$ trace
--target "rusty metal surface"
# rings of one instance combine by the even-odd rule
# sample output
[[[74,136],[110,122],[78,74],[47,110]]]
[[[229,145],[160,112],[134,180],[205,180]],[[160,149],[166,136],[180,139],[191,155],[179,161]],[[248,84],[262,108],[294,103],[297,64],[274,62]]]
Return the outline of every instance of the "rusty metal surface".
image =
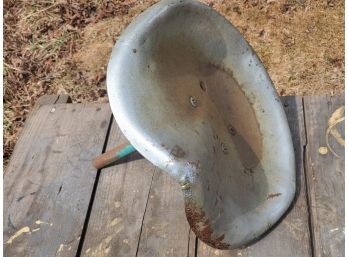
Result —
[[[184,198],[187,218],[193,230],[200,239],[211,246],[222,249],[231,249],[245,245],[261,235],[277,221],[290,205],[295,193],[295,180],[294,153],[289,129],[284,111],[271,81],[260,60],[243,37],[225,18],[209,7],[198,2],[171,0],[158,3],[137,17],[122,34],[114,48],[108,67],[107,76],[108,93],[111,107],[119,126],[127,138],[141,154],[154,164],[174,177],[181,186]]]

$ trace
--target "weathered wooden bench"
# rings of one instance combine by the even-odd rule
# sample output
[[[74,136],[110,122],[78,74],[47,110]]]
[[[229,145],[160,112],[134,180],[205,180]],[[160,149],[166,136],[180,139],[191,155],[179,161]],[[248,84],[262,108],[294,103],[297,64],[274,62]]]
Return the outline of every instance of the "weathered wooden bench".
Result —
[[[256,242],[244,249],[229,251],[219,251],[200,242],[191,231],[185,217],[182,195],[178,184],[168,175],[162,172],[137,153],[131,155],[117,164],[99,171],[95,170],[90,163],[93,157],[125,140],[113,118],[108,104],[70,104],[68,96],[46,96],[40,99],[27,121],[4,176],[4,246],[5,256],[31,256],[36,257],[65,256],[242,256],[258,257],[307,256],[344,256],[344,149],[341,145],[344,135],[342,118],[337,117],[343,113],[344,97],[282,97],[291,129],[296,153],[297,175],[297,194],[290,209],[273,229]]]

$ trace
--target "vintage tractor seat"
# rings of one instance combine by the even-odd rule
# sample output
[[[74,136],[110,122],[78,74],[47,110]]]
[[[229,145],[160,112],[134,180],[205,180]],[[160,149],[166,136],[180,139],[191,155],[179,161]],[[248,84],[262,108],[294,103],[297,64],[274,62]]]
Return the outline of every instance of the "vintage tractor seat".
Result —
[[[214,247],[222,249],[231,249],[243,246],[256,239],[278,221],[292,202],[295,192],[295,173],[294,152],[288,124],[283,108],[272,83],[263,65],[249,44],[232,24],[210,7],[198,2],[186,0],[169,0],[159,2],[138,16],[126,29],[118,40],[113,50],[107,72],[107,87],[110,104],[118,125],[131,144],[148,160],[176,179],[181,186],[185,203],[186,215],[192,229],[201,240]]]

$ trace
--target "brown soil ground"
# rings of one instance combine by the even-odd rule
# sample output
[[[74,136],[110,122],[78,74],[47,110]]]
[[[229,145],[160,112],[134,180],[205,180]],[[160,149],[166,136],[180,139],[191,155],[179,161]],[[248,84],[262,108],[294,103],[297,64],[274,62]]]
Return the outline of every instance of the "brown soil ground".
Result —
[[[27,116],[36,101],[42,95],[47,94],[68,93],[75,102],[107,102],[105,79],[105,70],[112,47],[123,29],[127,25],[141,12],[158,1],[156,0],[102,0],[30,0],[26,1],[4,0],[4,160],[6,165]],[[222,0],[212,1],[202,0],[222,14],[235,25],[250,43],[265,65],[280,95],[291,95],[338,94],[344,91],[344,0]]]

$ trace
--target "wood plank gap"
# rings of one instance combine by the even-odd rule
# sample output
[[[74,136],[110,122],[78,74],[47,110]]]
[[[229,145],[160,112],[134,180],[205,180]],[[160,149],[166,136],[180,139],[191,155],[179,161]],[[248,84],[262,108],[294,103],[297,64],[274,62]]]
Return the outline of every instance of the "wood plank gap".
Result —
[[[155,170],[152,175],[149,189],[146,202],[145,206],[145,210],[143,215],[142,220],[140,231],[137,244],[136,255],[134,256],[138,256],[139,247],[140,243],[141,236],[144,223],[144,221],[148,205],[149,198],[151,190],[152,185],[155,172]]]
[[[54,102],[55,105],[58,101],[60,96],[58,95],[55,101]]]
[[[308,193],[311,216],[314,252],[314,256],[329,256],[344,257],[344,179],[345,175],[344,170],[344,144],[338,140],[344,137],[344,123],[341,122],[343,116],[345,103],[343,94],[337,96],[318,96],[304,97],[304,101],[306,120],[306,127],[308,142],[306,150],[306,161]],[[338,157],[334,151],[340,153]],[[332,135],[331,128],[335,131]]]
[[[81,257],[106,256],[127,256],[135,257],[136,253],[139,235],[142,224],[143,215],[145,211],[147,199],[147,193],[150,189],[153,172],[157,169],[152,164],[145,159],[137,152],[136,152],[103,169],[101,172],[95,197],[82,250]],[[116,121],[113,121],[108,142],[107,150],[119,144],[126,142],[126,139],[118,127]],[[146,217],[149,213],[149,209],[151,201],[151,192],[150,194],[146,216],[145,215],[142,236],[144,238],[146,223]],[[141,256],[141,243],[137,254]],[[152,186],[152,191],[155,185],[153,181]]]
[[[13,161],[9,163],[8,173],[4,177],[4,230],[4,238],[8,243],[4,245],[5,256],[46,256],[75,257],[79,242],[96,176],[96,170],[91,163],[91,159],[102,151],[103,146],[107,132],[111,111],[108,104],[89,104],[57,104],[43,105],[34,111],[29,122],[17,145]],[[17,235],[17,229],[25,228],[26,233],[13,240],[13,236]]]
[[[187,251],[187,257],[190,257],[190,241],[191,227],[189,230],[188,236]]]
[[[101,170],[102,169],[98,169],[92,191],[90,201],[88,206],[84,223],[81,234],[81,236],[77,250],[76,255],[76,257],[80,257],[81,255],[82,250],[85,237],[87,231],[88,225],[89,220],[93,206],[94,200],[96,193],[100,176]],[[105,138],[104,144],[103,145],[102,152],[103,154],[106,150],[107,145],[112,125],[113,121],[113,115],[111,115],[108,126],[107,132]]]
[[[69,95],[64,94],[60,94],[55,101],[54,104],[72,103],[72,100]]]
[[[189,235],[188,252],[188,257],[195,257],[196,247],[196,238],[197,238],[195,234],[190,227],[189,231]]]
[[[196,240],[197,238],[195,234],[192,230],[193,229],[189,228],[188,239],[188,243],[187,247],[188,247],[187,253],[187,257],[196,257],[196,255],[195,255],[197,251],[196,248]]]
[[[316,256],[314,244],[315,239],[314,232],[314,228],[312,218],[311,200],[310,197],[310,184],[308,180],[307,162],[306,160],[308,139],[307,134],[307,132],[306,113],[305,103],[304,105],[305,98],[303,96],[302,99],[303,117],[304,125],[304,129],[305,143],[303,146],[303,150],[302,155],[303,153],[303,160],[302,158],[305,179],[306,193],[306,197],[308,213],[309,236],[310,238],[310,245],[312,256],[312,257]]]

